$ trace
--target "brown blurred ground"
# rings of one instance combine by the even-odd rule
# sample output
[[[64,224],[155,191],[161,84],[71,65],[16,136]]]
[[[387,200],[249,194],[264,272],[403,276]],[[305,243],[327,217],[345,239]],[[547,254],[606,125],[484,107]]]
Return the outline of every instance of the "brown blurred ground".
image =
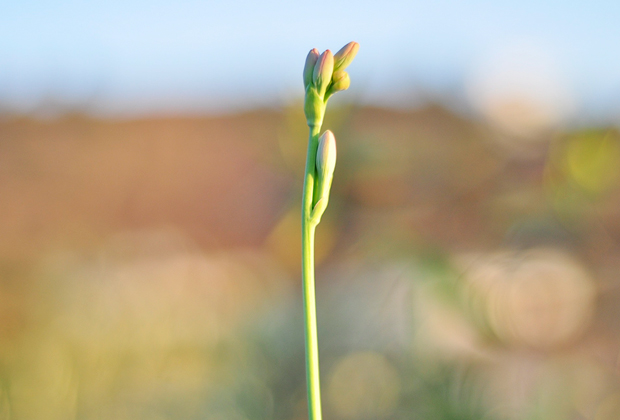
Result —
[[[0,418],[305,418],[299,271],[299,204],[307,135],[299,106],[219,117],[165,118],[113,121],[72,114],[50,121],[8,116],[0,120],[0,381]],[[319,313],[327,414],[335,418],[416,418],[615,419],[620,417],[618,398],[620,228],[620,138],[614,129],[546,130],[523,137],[433,105],[402,111],[349,106],[331,110],[324,127],[336,132],[338,159],[330,206],[318,232]]]

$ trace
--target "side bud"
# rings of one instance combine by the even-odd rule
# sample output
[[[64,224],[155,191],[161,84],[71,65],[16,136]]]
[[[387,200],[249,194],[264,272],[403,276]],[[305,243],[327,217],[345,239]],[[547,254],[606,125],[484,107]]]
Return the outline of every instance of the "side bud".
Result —
[[[350,42],[338,51],[334,56],[334,71],[343,70],[352,62],[356,55],[359,49],[359,44],[356,42]]]
[[[332,178],[336,162],[336,142],[334,134],[330,130],[326,130],[319,139],[319,144],[317,149],[316,164],[317,172],[319,180],[323,179]]]
[[[328,130],[319,138],[319,144],[317,149],[316,164],[317,178],[313,195],[314,206],[311,215],[311,219],[313,223],[318,224],[328,204],[330,191],[336,162],[336,143],[335,138],[332,132]]]
[[[304,87],[306,90],[312,82],[314,68],[319,58],[319,53],[317,49],[313,48],[307,55],[303,72],[303,77]]]
[[[332,79],[332,83],[326,95],[326,99],[336,92],[345,90],[349,88],[350,84],[350,78],[347,72],[342,70],[334,72]]]
[[[334,64],[334,58],[330,50],[325,50],[320,56],[314,67],[313,76],[313,83],[316,88],[319,95],[321,98],[325,95],[327,88],[331,81],[333,72]]]

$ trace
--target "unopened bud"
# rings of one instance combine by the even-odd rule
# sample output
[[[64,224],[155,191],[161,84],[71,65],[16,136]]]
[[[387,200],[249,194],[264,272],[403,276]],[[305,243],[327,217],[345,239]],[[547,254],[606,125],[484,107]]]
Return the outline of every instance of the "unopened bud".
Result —
[[[348,73],[342,70],[340,70],[336,72],[335,71],[332,80],[332,84],[329,91],[335,92],[345,90],[349,88],[350,84],[350,78]]]
[[[318,178],[320,182],[327,180],[331,180],[334,170],[336,162],[336,142],[335,137],[330,130],[326,130],[319,139],[319,144],[317,149],[316,162],[317,173],[319,178]]]
[[[350,42],[338,51],[334,56],[334,71],[343,70],[350,64],[355,57],[359,49],[359,44],[356,42]]]
[[[319,58],[319,54],[318,49],[314,48],[308,53],[304,67],[303,74],[304,88],[307,88],[310,83],[312,83],[313,74],[315,65]]]
[[[313,82],[315,86],[320,97],[323,97],[332,78],[334,63],[334,59],[332,54],[330,50],[325,50],[320,56],[314,67],[313,76]]]
[[[329,197],[336,160],[336,142],[332,131],[326,130],[319,139],[319,144],[317,150],[316,160],[317,182],[313,194],[313,200],[314,204],[311,216],[313,223],[318,224],[329,202]]]

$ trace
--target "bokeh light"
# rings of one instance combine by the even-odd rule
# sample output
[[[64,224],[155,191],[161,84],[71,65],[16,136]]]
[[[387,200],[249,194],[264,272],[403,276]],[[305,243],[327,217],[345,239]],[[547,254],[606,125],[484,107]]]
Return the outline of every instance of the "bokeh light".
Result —
[[[366,352],[361,352],[349,355],[337,362],[329,378],[328,385],[328,396],[334,411],[340,418],[348,419],[371,418],[385,418],[392,415],[397,406],[400,390],[400,382],[397,371],[381,354]]]

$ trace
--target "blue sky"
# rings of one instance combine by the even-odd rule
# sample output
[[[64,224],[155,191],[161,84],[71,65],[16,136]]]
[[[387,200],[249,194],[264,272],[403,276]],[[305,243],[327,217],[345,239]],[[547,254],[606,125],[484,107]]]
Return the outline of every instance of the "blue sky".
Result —
[[[108,114],[177,111],[215,111],[282,102],[301,94],[301,72],[306,53],[311,47],[336,50],[353,39],[362,45],[350,72],[353,86],[347,97],[380,104],[403,104],[427,94],[469,97],[474,87],[488,79],[499,85],[514,82],[510,77],[525,78],[515,84],[536,93],[538,86],[555,85],[550,101],[564,101],[568,96],[580,113],[594,115],[620,111],[620,1],[589,2],[513,0],[507,1],[365,1],[330,1],[296,2],[275,0],[264,2],[237,1],[101,0],[92,1],[6,0],[0,3],[0,104],[27,111],[48,100],[73,105],[88,104],[90,108]],[[504,60],[498,71],[516,67],[515,74],[504,78],[492,74],[495,63]]]

